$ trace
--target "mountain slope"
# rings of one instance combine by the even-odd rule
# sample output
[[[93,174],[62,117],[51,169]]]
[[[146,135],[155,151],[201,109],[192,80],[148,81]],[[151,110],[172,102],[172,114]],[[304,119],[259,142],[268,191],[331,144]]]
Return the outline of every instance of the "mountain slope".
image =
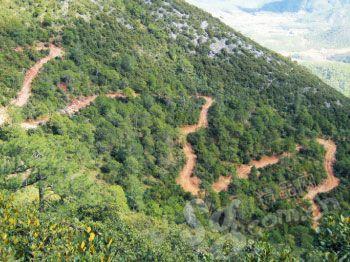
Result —
[[[262,45],[280,53],[308,67],[314,73],[333,87],[347,96],[349,92],[349,83],[342,81],[350,76],[350,74],[345,63],[339,63],[335,66],[331,61],[336,60],[342,57],[346,60],[349,51],[350,35],[349,27],[350,21],[350,6],[349,1],[341,1],[337,0],[331,1],[315,0],[305,1],[249,1],[249,5],[246,1],[237,0],[233,1],[222,0],[216,1],[188,0],[186,1],[202,8],[217,17],[222,21],[252,38]],[[322,68],[322,70],[315,70],[315,68]],[[335,67],[340,70],[334,70]],[[323,73],[327,70],[327,74]]]
[[[323,211],[325,218],[320,227],[329,227],[329,219],[348,215],[342,210],[349,210],[348,181],[350,138],[349,99],[338,93],[300,66],[259,45],[223,24],[206,13],[181,1],[108,1],[15,1],[3,0],[1,12],[0,26],[1,104],[6,108],[7,118],[0,130],[0,206],[3,211],[0,215],[0,255],[2,259],[53,260],[57,258],[91,260],[128,260],[191,261],[220,259],[255,260],[343,256],[345,252],[322,246],[325,237],[312,229],[312,216],[307,210],[312,204],[303,198],[313,183],[320,184],[328,176],[323,166],[324,150],[315,140],[319,137],[327,137],[336,143],[338,149],[335,175],[341,181],[336,190],[321,197],[333,197],[341,209]],[[10,105],[21,89],[27,71],[48,55],[48,50],[36,50],[38,43],[53,44],[63,50],[63,56],[52,59],[43,66],[31,83],[28,103]],[[182,149],[186,142],[191,145],[197,160],[192,175],[201,179],[198,198],[186,192],[175,182],[187,160]],[[267,155],[278,155],[288,151],[290,156],[276,165],[253,171],[249,180],[238,180],[236,167]],[[233,179],[226,192],[214,193],[211,186],[219,177],[231,175]],[[181,126],[196,126],[204,103],[206,122],[185,138],[181,134]],[[295,184],[298,177],[302,180],[299,192],[287,198],[281,197],[285,183]],[[22,129],[23,123],[42,119],[46,120],[31,130]],[[86,101],[72,114],[65,114],[64,109],[78,101]],[[283,214],[296,211],[300,219],[284,219]],[[261,197],[270,188],[275,199]],[[205,104],[202,96],[213,98],[214,104]],[[298,143],[304,149],[298,154],[293,154]],[[267,219],[272,216],[278,219],[272,225]]]

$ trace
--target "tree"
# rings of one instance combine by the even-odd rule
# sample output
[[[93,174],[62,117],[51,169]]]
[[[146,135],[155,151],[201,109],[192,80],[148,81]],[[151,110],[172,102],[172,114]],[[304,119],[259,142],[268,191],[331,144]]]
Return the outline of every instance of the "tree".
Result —
[[[144,189],[142,184],[137,177],[133,174],[129,174],[126,180],[126,194],[128,201],[129,205],[133,210],[142,211],[145,207],[143,199]]]
[[[342,261],[350,260],[350,217],[345,217],[342,215],[329,215],[323,218],[320,225],[318,229],[317,238],[317,244],[320,249],[325,252],[336,255],[338,259],[342,259]]]
[[[125,73],[129,73],[133,71],[136,64],[136,61],[134,57],[130,55],[124,55],[121,59],[121,68]]]

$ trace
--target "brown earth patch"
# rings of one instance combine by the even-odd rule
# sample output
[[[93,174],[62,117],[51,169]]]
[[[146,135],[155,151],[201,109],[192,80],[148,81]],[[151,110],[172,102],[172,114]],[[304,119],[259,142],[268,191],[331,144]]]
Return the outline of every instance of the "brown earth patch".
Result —
[[[237,176],[241,179],[248,179],[252,169],[255,165],[255,168],[259,169],[264,168],[271,165],[274,165],[280,162],[281,159],[285,157],[289,157],[293,154],[286,152],[278,156],[274,155],[275,156],[264,156],[259,160],[254,160],[252,161],[248,164],[244,165],[240,165],[236,167]],[[217,192],[227,191],[228,187],[231,182],[232,176],[221,176],[218,181],[215,182],[212,186],[213,190]],[[295,149],[299,152],[302,148],[301,146],[297,145]]]
[[[192,147],[189,143],[185,143],[183,150],[186,158],[186,162],[177,179],[176,178],[176,183],[182,187],[184,191],[188,192],[197,197],[200,191],[200,186],[201,180],[197,177],[192,176],[196,165],[196,161],[197,157],[194,153]],[[181,127],[181,132],[186,138],[188,134],[193,133],[197,131],[201,128],[208,127],[208,117],[207,119],[209,109],[212,105],[214,101],[211,97],[203,96],[198,96],[198,98],[203,98],[207,102],[203,106],[200,113],[199,119],[197,123],[193,125],[188,125]]]
[[[78,112],[82,109],[90,105],[98,97],[97,95],[93,95],[93,96],[84,97],[73,99],[72,102],[59,112],[63,114],[72,115]],[[41,125],[47,124],[46,123],[50,120],[49,116],[43,116],[39,118],[34,120],[28,120],[20,124],[22,128],[27,129],[34,129]],[[126,98],[126,97],[123,93],[119,92],[116,92],[112,93],[106,94],[107,97],[112,98]]]
[[[311,201],[311,205],[313,221],[313,226],[315,229],[318,225],[318,220],[322,217],[322,213],[320,207],[316,204],[315,199],[318,194],[330,192],[340,184],[340,181],[334,174],[333,166],[336,160],[335,156],[337,151],[337,147],[335,143],[331,140],[317,139],[317,142],[322,145],[326,149],[326,153],[324,159],[324,167],[327,174],[327,178],[320,185],[313,187],[309,188],[308,192],[305,196],[304,199]]]
[[[59,89],[66,93],[68,91],[68,87],[66,83],[62,82],[61,82],[57,85],[58,89]]]
[[[227,191],[228,189],[228,187],[231,182],[232,176],[220,176],[218,180],[212,185],[212,189],[216,192],[218,193],[220,192]]]
[[[55,58],[58,57],[62,56],[63,52],[61,48],[56,46],[50,43],[49,48],[50,52],[49,55],[41,59],[32,67],[28,70],[25,76],[22,88],[15,99],[11,101],[11,104],[15,106],[22,107],[27,103],[31,94],[31,85],[33,81],[37,76],[39,73],[41,69],[46,63]]]

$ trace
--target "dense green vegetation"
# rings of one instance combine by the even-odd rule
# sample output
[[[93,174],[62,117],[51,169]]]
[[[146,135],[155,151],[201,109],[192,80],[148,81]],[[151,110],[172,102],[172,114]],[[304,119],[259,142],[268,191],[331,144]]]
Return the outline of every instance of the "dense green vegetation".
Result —
[[[314,250],[313,257],[342,257],[349,254],[349,248],[342,250],[338,248],[349,240],[349,202],[350,138],[349,100],[297,65],[263,48],[204,13],[180,1],[68,1],[15,1],[3,0],[0,15],[11,19],[0,21],[1,104],[7,105],[19,89],[25,72],[43,54],[26,47],[23,52],[13,51],[16,46],[34,46],[36,42],[54,42],[65,50],[65,56],[48,63],[34,81],[32,98],[25,107],[12,110],[12,122],[0,127],[0,257],[5,260],[17,259],[34,260],[76,259],[87,260],[132,260],[167,261],[210,260],[235,256],[239,260],[283,260],[295,258],[311,259],[310,249]],[[188,136],[199,159],[194,173],[201,178],[207,212],[199,205],[190,213],[185,204],[194,198],[176,185],[175,180],[184,162],[179,126],[196,123],[203,101],[194,97],[198,94],[209,95],[216,99],[209,113],[209,128]],[[325,150],[314,141],[319,136],[332,138],[338,145],[336,174],[341,180],[341,186],[321,198],[334,197],[339,203],[338,209],[328,211],[329,218],[323,220],[319,234],[311,228],[311,220],[303,195],[312,183],[319,183],[325,176],[322,163]],[[266,155],[279,154],[286,151],[294,153],[276,166],[253,172],[249,180],[238,180],[235,176],[235,166]],[[231,196],[240,201],[236,213],[235,224],[219,231],[208,222],[229,205]],[[92,94],[101,94],[93,104],[71,117],[57,113],[74,98]],[[301,190],[292,197],[262,201],[260,193],[269,188],[278,196],[283,190],[282,183],[293,183],[303,173]],[[25,131],[17,125],[24,119],[38,117],[49,113],[51,120],[39,129]],[[291,209],[298,212],[302,218],[266,226],[266,217]],[[211,185],[219,176],[230,174],[234,176],[228,192],[218,194],[211,191]],[[116,90],[135,91],[139,96],[122,99],[107,98],[103,94]],[[234,230],[243,236],[238,250],[236,239],[230,236]],[[226,47],[218,52],[214,47],[221,39]],[[297,143],[305,148],[299,153],[294,152]],[[334,229],[335,239],[328,234],[327,228]],[[200,236],[200,228],[204,229],[206,235]],[[62,84],[67,87],[66,91],[58,87]],[[203,21],[208,21],[208,26],[203,26]]]

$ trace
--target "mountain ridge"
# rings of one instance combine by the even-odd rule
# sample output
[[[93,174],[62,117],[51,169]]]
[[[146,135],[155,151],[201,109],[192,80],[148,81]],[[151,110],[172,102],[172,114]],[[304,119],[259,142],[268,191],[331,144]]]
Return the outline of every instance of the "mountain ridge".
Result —
[[[242,10],[249,12],[274,12],[278,13],[291,12],[298,12],[302,11],[309,12],[321,12],[328,11],[335,8],[340,9],[350,4],[350,1],[346,0],[334,0],[330,1],[324,0],[282,0],[278,1],[270,1],[257,8],[242,8]]]

